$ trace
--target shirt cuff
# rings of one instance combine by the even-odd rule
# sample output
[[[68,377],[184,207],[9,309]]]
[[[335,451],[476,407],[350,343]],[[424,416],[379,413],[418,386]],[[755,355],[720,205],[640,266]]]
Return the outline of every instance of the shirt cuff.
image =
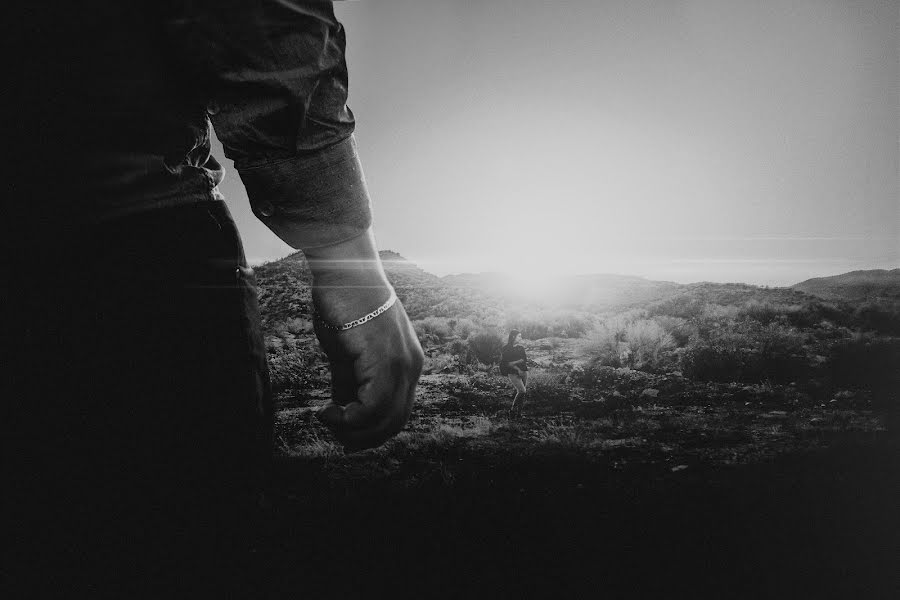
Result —
[[[351,136],[331,146],[314,153],[263,161],[239,160],[235,164],[248,195],[253,213],[277,235],[294,248],[305,249],[327,246],[351,239],[365,232],[372,224],[371,204],[354,137]]]

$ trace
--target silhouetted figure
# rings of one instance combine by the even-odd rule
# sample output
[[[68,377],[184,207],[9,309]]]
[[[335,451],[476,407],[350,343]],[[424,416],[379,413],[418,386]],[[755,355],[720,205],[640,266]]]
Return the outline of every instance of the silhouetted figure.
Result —
[[[332,364],[334,399],[319,415],[348,448],[373,447],[398,431],[408,419],[423,358],[416,337],[382,270],[371,228],[370,201],[353,140],[354,118],[348,107],[344,31],[327,2],[201,0],[194,2],[15,3],[2,10],[9,63],[4,130],[5,145],[17,158],[7,164],[1,242],[6,255],[3,388],[12,476],[6,482],[14,560],[5,564],[5,583],[44,598],[46,590],[63,596],[170,597],[193,590],[195,597],[256,596],[231,587],[246,579],[255,512],[272,453],[273,409],[253,271],[248,267],[235,224],[218,189],[225,172],[210,152],[210,122],[244,182],[254,214],[288,244],[305,252],[312,272],[317,335]],[[340,327],[378,311],[377,317]]]
[[[501,354],[500,372],[507,376],[515,391],[513,401],[509,411],[511,416],[521,416],[527,393],[527,360],[524,348],[518,345],[514,345],[516,338],[520,332],[514,329],[509,332],[507,345],[503,347]]]

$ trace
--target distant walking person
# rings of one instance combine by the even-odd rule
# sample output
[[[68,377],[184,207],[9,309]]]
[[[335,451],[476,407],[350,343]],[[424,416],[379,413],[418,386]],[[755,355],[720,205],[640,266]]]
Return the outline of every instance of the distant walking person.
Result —
[[[502,350],[500,365],[501,374],[507,375],[516,392],[510,410],[510,416],[521,416],[522,408],[524,404],[527,392],[527,360],[524,348],[518,345],[514,345],[516,338],[520,332],[514,329],[510,331],[507,344]]]

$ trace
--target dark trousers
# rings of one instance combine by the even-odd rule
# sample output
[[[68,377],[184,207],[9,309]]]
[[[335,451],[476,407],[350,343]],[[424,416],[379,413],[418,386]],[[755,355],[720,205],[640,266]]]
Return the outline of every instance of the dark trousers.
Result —
[[[271,456],[273,412],[253,274],[246,264],[237,230],[224,202],[208,202],[151,213],[73,234],[61,244],[58,239],[23,257],[7,256],[4,329],[3,401],[7,417],[6,457],[13,465],[10,487],[12,535],[7,539],[17,559],[7,565],[9,581],[26,589],[71,590],[121,590],[132,595],[166,596],[184,588],[209,591],[241,572],[252,535],[252,516]]]

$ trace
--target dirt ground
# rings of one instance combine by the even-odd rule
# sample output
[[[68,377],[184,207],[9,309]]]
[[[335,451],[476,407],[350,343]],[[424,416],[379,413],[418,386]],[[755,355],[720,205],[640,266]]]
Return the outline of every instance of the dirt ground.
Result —
[[[259,269],[263,311],[270,316],[268,336],[270,367],[278,384],[276,431],[277,462],[256,555],[259,597],[286,598],[897,598],[900,551],[900,442],[897,437],[894,313],[883,307],[828,303],[792,290],[714,283],[656,287],[653,296],[632,295],[619,307],[539,310],[478,292],[459,281],[445,283],[396,257],[386,268],[411,317],[427,357],[409,427],[380,448],[347,455],[313,416],[329,399],[328,369],[303,312],[303,283],[294,263],[283,262]],[[512,388],[490,363],[489,340],[512,327],[520,329],[529,361],[529,399],[522,418],[509,419]]]
[[[453,374],[423,375],[417,408],[407,429],[382,448],[345,455],[313,417],[314,408],[327,400],[325,392],[280,399],[277,429],[280,449],[267,534],[259,547],[272,597],[295,597],[300,589],[309,597],[682,597],[834,597],[887,598],[895,595],[900,522],[896,508],[900,478],[896,436],[889,435],[878,415],[868,410],[812,406],[785,410],[761,399],[668,404],[661,397],[597,414],[578,409],[554,411],[536,399],[520,420],[506,417],[510,394],[502,378],[480,378],[482,389],[468,387]]]

